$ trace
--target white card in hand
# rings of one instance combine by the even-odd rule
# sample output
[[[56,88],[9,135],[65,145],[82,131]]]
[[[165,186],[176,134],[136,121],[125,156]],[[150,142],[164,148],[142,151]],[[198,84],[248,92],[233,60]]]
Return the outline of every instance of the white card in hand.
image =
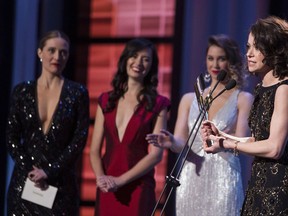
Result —
[[[34,185],[36,184],[33,182],[28,178],[27,177],[26,181],[21,197],[21,198],[34,203],[51,209],[53,205],[54,200],[58,189],[56,187],[49,185],[47,189],[43,190],[42,190]]]

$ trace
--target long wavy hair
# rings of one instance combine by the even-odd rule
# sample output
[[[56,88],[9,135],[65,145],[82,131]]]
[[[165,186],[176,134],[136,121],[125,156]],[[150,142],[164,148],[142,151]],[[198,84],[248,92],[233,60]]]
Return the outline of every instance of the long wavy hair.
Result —
[[[255,24],[250,27],[250,32],[254,37],[255,46],[264,56],[263,63],[273,69],[273,76],[281,80],[288,76],[288,25],[287,21],[278,17],[274,16],[269,16],[268,18],[262,19],[257,20]]]
[[[127,62],[128,59],[133,56],[138,52],[142,50],[147,48],[152,51],[152,64],[150,70],[145,77],[143,81],[143,88],[136,97],[140,105],[145,103],[145,109],[150,112],[154,106],[156,99],[157,95],[158,77],[158,67],[159,61],[157,52],[155,47],[153,43],[147,39],[141,38],[136,38],[138,39],[133,39],[128,42],[125,47],[119,59],[118,64],[118,68],[116,73],[111,83],[113,89],[110,93],[107,105],[104,111],[108,112],[115,108],[117,102],[125,93],[128,89],[127,82],[128,84],[128,76],[126,68]]]
[[[222,48],[225,52],[228,63],[228,67],[227,76],[228,78],[232,78],[236,80],[238,88],[242,88],[244,86],[245,82],[244,82],[248,74],[248,73],[244,71],[243,60],[238,44],[233,39],[228,36],[223,34],[218,34],[220,35],[213,35],[209,37],[208,41],[208,45],[206,50],[206,54],[208,53],[208,49],[212,46],[216,46]]]

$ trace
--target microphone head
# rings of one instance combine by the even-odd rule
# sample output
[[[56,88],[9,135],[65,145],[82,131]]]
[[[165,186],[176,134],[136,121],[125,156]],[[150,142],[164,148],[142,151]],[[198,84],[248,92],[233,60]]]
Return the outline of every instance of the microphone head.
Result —
[[[228,90],[229,90],[235,87],[237,83],[235,79],[231,79],[225,86],[225,89]]]
[[[217,76],[217,80],[219,81],[223,81],[225,78],[227,74],[228,73],[224,70],[221,70]]]
[[[197,78],[197,83],[201,91],[202,94],[205,88],[205,83],[204,78],[202,72]]]

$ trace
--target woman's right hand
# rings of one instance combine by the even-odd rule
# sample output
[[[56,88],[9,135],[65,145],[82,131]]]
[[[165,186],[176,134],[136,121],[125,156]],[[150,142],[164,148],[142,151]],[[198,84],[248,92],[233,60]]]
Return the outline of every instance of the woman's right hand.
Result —
[[[158,134],[148,134],[146,135],[146,139],[148,142],[148,143],[153,145],[157,147],[164,148],[171,148],[173,146],[174,138],[173,134],[172,134],[168,131],[164,129],[161,129],[160,132],[162,133]]]
[[[212,145],[210,137],[210,135],[219,136],[219,131],[216,126],[215,126],[213,122],[206,120],[207,121],[203,121],[200,130],[201,136],[203,143],[204,146],[208,146],[208,147]]]
[[[102,175],[102,176],[97,177],[96,180],[97,187],[103,192],[105,193],[109,192],[113,192],[117,191],[118,187],[118,185],[117,185],[113,176]]]
[[[219,131],[216,126],[215,126],[213,122],[207,120],[202,122],[202,125],[200,129],[201,136],[203,141],[207,141],[208,140],[210,135],[219,136]]]

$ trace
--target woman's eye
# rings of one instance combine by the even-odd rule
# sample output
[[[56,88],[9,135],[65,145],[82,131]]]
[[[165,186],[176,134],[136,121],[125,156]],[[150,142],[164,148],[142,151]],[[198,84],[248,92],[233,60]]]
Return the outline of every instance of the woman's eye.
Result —
[[[68,51],[64,50],[60,51],[60,54],[64,57],[66,57],[68,55]]]
[[[55,52],[55,49],[54,48],[50,48],[49,47],[48,52],[53,53]]]
[[[150,62],[150,60],[151,59],[147,58],[142,59],[146,62]]]

